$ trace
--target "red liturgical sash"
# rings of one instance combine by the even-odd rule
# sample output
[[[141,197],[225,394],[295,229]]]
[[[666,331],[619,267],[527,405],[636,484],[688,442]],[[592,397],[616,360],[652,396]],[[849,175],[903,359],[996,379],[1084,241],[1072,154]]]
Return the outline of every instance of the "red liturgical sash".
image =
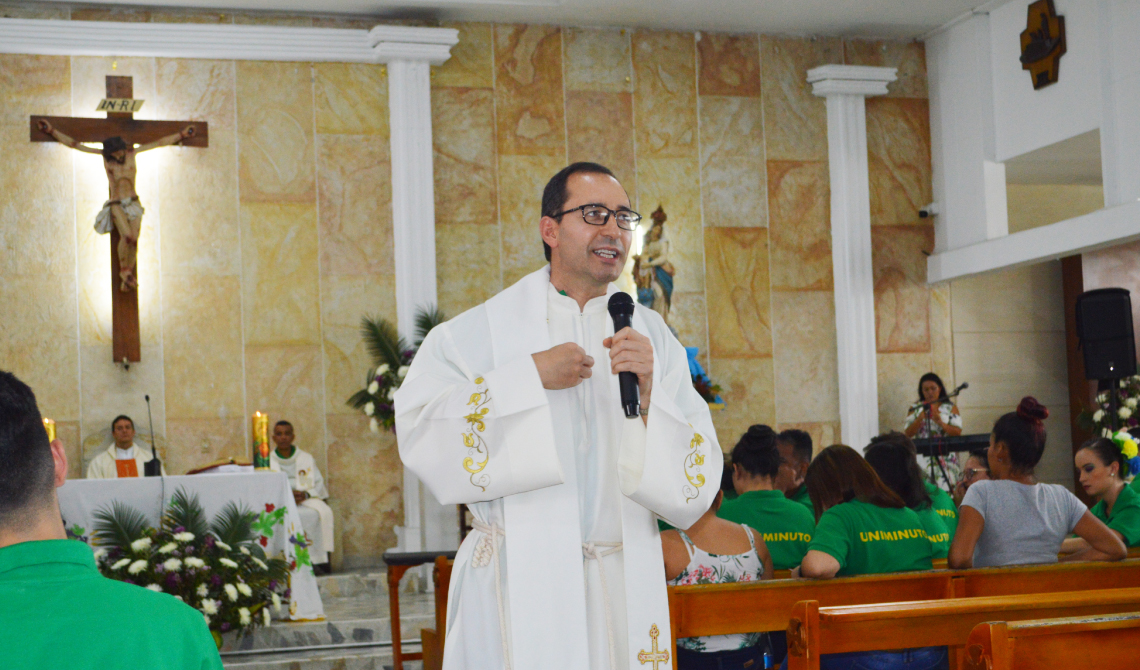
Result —
[[[136,460],[132,458],[130,459],[115,459],[117,474],[118,478],[139,477]]]

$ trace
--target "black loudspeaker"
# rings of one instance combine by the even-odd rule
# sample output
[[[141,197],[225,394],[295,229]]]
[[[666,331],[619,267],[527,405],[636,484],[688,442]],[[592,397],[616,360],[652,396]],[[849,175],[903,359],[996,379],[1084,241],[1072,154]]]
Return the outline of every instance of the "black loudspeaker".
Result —
[[[1108,288],[1085,292],[1078,297],[1076,305],[1076,318],[1077,332],[1084,356],[1086,378],[1091,380],[1102,379],[1118,379],[1136,374],[1137,365],[1130,294],[1128,290],[1121,288]]]

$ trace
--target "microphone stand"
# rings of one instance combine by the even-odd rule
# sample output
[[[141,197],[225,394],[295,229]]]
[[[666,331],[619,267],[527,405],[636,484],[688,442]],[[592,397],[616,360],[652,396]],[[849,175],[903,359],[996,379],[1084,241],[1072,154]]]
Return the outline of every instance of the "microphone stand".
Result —
[[[155,476],[161,476],[161,463],[158,458],[155,443],[155,437],[153,429],[153,421],[149,399],[149,395],[144,396],[146,401],[148,412],[148,419],[150,426],[150,438],[152,449],[152,459],[144,464],[144,476],[150,477]]]

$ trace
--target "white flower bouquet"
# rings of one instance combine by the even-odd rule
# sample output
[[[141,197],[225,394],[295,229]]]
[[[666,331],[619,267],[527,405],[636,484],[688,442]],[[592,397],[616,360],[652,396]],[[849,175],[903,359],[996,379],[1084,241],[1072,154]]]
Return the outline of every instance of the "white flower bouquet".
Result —
[[[1140,404],[1140,374],[1119,380],[1116,390],[1116,404],[1114,409],[1110,391],[1102,391],[1095,397],[1095,405],[1082,411],[1078,418],[1079,423],[1082,427],[1098,436],[1110,437],[1118,431],[1131,431],[1140,425],[1140,416],[1137,411]]]
[[[287,563],[279,558],[267,558],[258,543],[252,526],[257,514],[229,503],[209,525],[198,499],[179,488],[175,493],[159,528],[149,527],[145,517],[134,509],[116,502],[111,508],[98,511],[92,542],[102,547],[97,557],[98,566],[104,576],[172,595],[201,611],[218,645],[222,644],[221,633],[233,631],[245,636],[255,627],[270,624],[270,610],[280,612],[283,598],[289,599]]]

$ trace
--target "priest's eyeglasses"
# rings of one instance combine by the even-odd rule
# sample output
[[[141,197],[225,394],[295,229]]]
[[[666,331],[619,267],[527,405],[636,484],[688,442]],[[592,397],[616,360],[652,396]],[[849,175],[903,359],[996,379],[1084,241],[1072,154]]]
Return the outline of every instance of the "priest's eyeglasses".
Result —
[[[604,226],[612,214],[618,227],[628,231],[634,231],[643,217],[636,212],[626,209],[621,209],[617,211],[611,210],[603,205],[596,204],[587,204],[560,212],[551,217],[556,218],[581,210],[583,219],[588,225]]]

